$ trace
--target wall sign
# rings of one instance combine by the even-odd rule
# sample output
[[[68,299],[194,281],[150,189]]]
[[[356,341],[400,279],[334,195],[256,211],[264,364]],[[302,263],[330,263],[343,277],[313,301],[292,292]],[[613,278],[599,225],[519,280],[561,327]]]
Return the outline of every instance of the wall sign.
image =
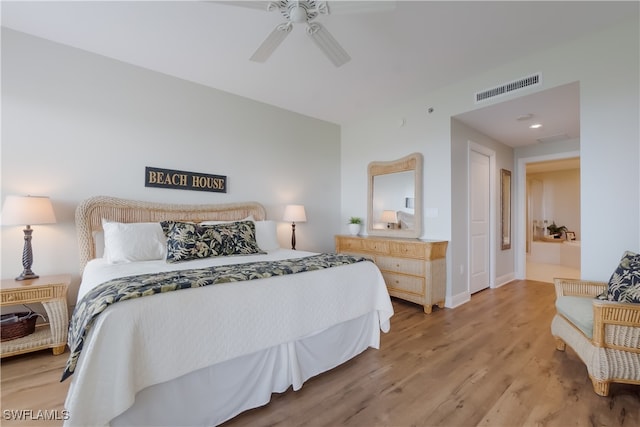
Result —
[[[145,187],[153,187],[177,189],[226,193],[227,184],[226,186],[227,177],[225,176],[166,169],[151,167],[145,167]]]

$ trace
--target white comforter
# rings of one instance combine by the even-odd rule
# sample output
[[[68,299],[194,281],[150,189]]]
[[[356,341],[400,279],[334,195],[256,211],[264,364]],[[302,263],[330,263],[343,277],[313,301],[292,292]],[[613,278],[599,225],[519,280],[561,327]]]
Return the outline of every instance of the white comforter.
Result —
[[[370,261],[316,271],[243,282],[222,284],[161,294],[118,303],[111,306],[98,317],[85,343],[75,371],[65,405],[71,417],[64,425],[108,425],[109,421],[132,405],[137,392],[149,386],[172,380],[195,370],[317,333],[337,324],[373,312],[377,312],[381,331],[388,331],[393,310],[384,281],[377,267]],[[79,298],[94,286],[113,278],[150,272],[202,267],[214,264],[247,262],[309,256],[313,253],[280,249],[264,255],[218,258],[173,264],[157,261],[110,265],[101,260],[93,260],[85,267]]]

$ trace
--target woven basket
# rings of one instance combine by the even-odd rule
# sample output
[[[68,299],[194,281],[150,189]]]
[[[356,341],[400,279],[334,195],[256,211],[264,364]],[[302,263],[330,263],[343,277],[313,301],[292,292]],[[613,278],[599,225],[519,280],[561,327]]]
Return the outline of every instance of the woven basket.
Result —
[[[15,316],[17,315],[19,320],[11,323],[2,323],[0,329],[2,342],[19,338],[32,334],[35,330],[35,327],[38,316],[36,313],[30,312],[19,312],[17,313],[6,314],[1,316],[3,320],[8,317]]]

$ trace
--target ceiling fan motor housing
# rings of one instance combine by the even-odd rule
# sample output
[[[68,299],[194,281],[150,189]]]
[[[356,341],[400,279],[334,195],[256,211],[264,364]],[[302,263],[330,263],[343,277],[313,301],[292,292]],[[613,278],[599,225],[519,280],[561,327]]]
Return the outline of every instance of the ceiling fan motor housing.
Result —
[[[277,3],[279,9],[283,17],[289,21],[296,23],[301,23],[308,22],[316,18],[319,13],[328,13],[326,2],[310,1],[289,1],[285,0]]]

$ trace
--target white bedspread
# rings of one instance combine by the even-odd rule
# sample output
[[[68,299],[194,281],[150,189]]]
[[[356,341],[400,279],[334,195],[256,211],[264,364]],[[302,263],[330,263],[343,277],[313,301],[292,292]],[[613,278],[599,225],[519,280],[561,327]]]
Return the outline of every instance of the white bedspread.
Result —
[[[218,363],[317,333],[335,325],[371,312],[377,312],[381,331],[388,331],[393,310],[384,281],[378,268],[372,262],[360,262],[354,264],[322,270],[236,283],[228,283],[155,295],[113,304],[99,316],[89,334],[76,368],[65,405],[71,416],[65,425],[102,426],[131,406],[137,392],[149,386],[174,379],[193,371]],[[131,264],[109,265],[101,260],[90,261],[85,270],[79,298],[92,287],[112,278],[155,271],[197,267],[219,263],[234,263],[307,256],[313,253],[277,249],[266,255],[219,258],[176,264],[154,261]]]

